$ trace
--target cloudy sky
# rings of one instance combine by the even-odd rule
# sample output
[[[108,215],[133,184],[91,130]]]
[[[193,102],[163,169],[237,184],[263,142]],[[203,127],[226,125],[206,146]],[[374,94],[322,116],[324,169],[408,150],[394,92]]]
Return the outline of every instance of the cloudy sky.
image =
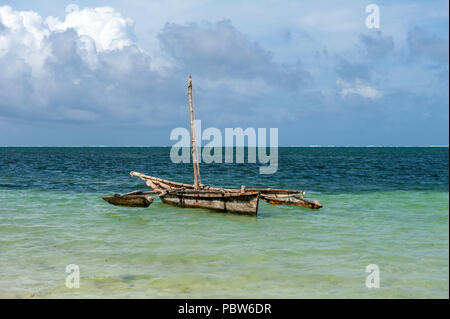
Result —
[[[188,127],[187,76],[193,75],[196,115],[204,127],[279,128],[279,145],[448,145],[449,85],[449,29],[448,1],[276,1],[272,0],[258,1],[158,1],[130,0],[126,1],[0,1],[0,145],[173,145],[169,138],[171,130],[179,126]],[[365,7],[374,2],[380,7],[380,28],[367,28]]]

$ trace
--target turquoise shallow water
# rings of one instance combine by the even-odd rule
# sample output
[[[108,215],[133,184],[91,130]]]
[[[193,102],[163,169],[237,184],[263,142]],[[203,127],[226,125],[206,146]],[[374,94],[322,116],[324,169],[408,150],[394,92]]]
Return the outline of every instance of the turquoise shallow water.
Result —
[[[127,191],[144,187],[141,182],[126,175],[131,170],[147,172],[158,176],[191,182],[191,166],[167,163],[168,148],[79,148],[0,148],[0,298],[76,298],[80,297],[145,298],[247,298],[251,297],[284,298],[449,298],[449,237],[448,148],[381,149],[281,149],[279,172],[270,178],[260,176],[255,166],[241,164],[202,166],[203,178],[208,184],[238,186],[246,179],[249,186],[298,187],[310,190],[309,197],[318,199],[325,207],[320,210],[283,206],[273,206],[261,201],[258,217],[252,217],[215,213],[200,209],[184,209],[168,206],[157,200],[147,209],[115,207],[105,203],[100,196],[106,193]],[[81,274],[79,290],[65,287],[65,269],[68,264],[79,264]],[[380,289],[367,289],[365,267],[373,262],[380,268]]]

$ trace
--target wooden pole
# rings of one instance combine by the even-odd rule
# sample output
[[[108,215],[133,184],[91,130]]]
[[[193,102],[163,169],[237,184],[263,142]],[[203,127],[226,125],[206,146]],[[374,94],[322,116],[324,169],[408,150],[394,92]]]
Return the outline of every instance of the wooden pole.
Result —
[[[188,189],[193,189],[194,185],[167,180],[147,175],[138,172],[130,171],[130,176],[138,177],[143,180],[147,182],[148,181],[155,181],[155,183],[161,183],[169,186],[175,188],[180,188],[182,187]],[[302,190],[274,189],[275,188],[249,188],[245,187],[245,192],[258,192],[262,194],[279,194],[304,195],[306,192]],[[223,190],[229,192],[241,192],[242,188],[240,189],[226,189],[208,186],[202,186],[202,189],[219,191]],[[150,188],[157,188],[157,185],[154,186],[147,184]]]
[[[188,93],[189,105],[190,117],[191,139],[191,150],[193,163],[194,173],[194,189],[199,189],[199,185],[201,185],[199,166],[197,155],[196,136],[195,132],[194,117],[193,101],[192,86],[192,80],[191,76],[189,76],[188,81]]]

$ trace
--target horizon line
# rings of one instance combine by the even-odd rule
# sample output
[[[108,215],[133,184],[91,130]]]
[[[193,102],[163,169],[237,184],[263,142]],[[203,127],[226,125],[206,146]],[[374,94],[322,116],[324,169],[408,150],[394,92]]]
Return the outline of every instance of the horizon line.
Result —
[[[97,145],[0,145],[1,148],[11,147],[71,147],[75,148],[88,147],[107,148],[122,147],[149,147],[147,148],[155,147],[159,147],[163,148],[169,147],[173,147],[173,145],[104,145],[101,144]],[[293,147],[316,148],[323,148],[330,147],[328,148],[339,147],[400,147],[449,147],[449,144],[443,145],[436,144],[426,145],[317,145],[278,145],[278,147]],[[221,146],[224,147],[239,147],[234,145],[232,146]],[[198,146],[200,149],[206,146]],[[244,146],[238,146],[241,147],[248,147],[248,145]],[[188,148],[191,146],[183,146]],[[251,146],[254,147],[258,146]]]

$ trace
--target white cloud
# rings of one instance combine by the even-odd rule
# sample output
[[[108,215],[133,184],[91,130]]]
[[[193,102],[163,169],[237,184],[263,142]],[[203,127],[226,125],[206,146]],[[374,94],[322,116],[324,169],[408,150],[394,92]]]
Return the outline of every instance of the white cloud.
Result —
[[[10,6],[0,6],[0,58],[11,52],[32,67],[35,73],[40,71],[45,60],[49,53],[43,42],[44,38],[48,36],[50,32],[41,18],[37,13],[30,11],[14,11]]]
[[[50,17],[46,20],[49,27],[50,31],[64,31],[70,28],[74,28],[79,36],[88,36],[94,40],[97,51],[122,49],[135,43],[130,39],[133,35],[132,29],[134,24],[133,20],[129,18],[124,18],[120,13],[109,7],[85,8],[80,11],[76,5],[70,5],[66,7],[67,14],[64,21],[60,21],[56,18]]]
[[[173,20],[167,12],[172,10],[161,4],[160,9],[152,7],[151,18],[145,17],[136,27],[141,28],[141,38],[158,44],[150,47],[138,42],[133,33],[134,22],[111,7],[89,8],[67,7],[65,17],[42,17],[33,11],[16,11],[8,6],[0,6],[0,117],[25,119],[32,121],[79,121],[120,124],[138,121],[151,125],[167,126],[184,117],[186,98],[185,77],[192,73],[198,95],[199,113],[213,121],[220,110],[225,110],[237,120],[246,122],[246,115],[272,122],[274,109],[288,121],[294,119],[301,109],[302,116],[320,109],[335,111],[341,103],[360,103],[363,97],[368,102],[389,102],[399,85],[408,85],[404,92],[409,90],[411,73],[422,79],[430,79],[432,71],[424,72],[424,65],[397,60],[397,54],[385,54],[386,50],[393,53],[402,48],[387,41],[381,41],[388,48],[380,53],[380,59],[367,64],[365,59],[379,49],[379,40],[390,38],[388,34],[367,33],[371,38],[360,37],[364,47],[355,48],[354,42],[360,32],[337,31],[346,36],[341,37],[327,30],[341,19],[351,19],[352,13],[338,10],[335,16],[312,14],[318,10],[299,10],[295,15],[306,14],[302,22],[307,33],[314,37],[313,45],[308,39],[295,39],[296,47],[279,42],[280,30],[274,21],[258,20],[259,24],[275,30],[267,36],[266,43],[270,50],[263,45],[264,41],[248,35],[255,26],[237,22],[244,16],[241,12],[232,15],[224,14],[213,18],[192,16],[186,19],[185,11]],[[353,49],[342,53],[329,43],[330,39],[337,42],[352,41]],[[292,51],[287,60],[271,54],[277,47]],[[310,52],[323,46],[315,59],[305,59],[303,52]],[[296,23],[286,22],[286,32],[296,32]],[[448,92],[441,86],[436,89],[437,94]],[[156,45],[161,52],[159,58],[154,55]],[[429,92],[428,85],[423,85],[423,95]],[[305,90],[325,94],[304,94]],[[388,57],[392,60],[390,65],[383,64]],[[383,93],[375,83],[383,83]],[[392,61],[398,61],[401,68],[392,65]],[[190,8],[189,14],[196,12],[198,8]],[[272,10],[260,9],[266,14]],[[397,68],[396,78],[391,77]],[[133,18],[140,19],[134,12]],[[294,64],[297,59],[303,63]],[[171,23],[162,25],[170,19]],[[203,19],[215,19],[210,22]]]
[[[8,6],[0,6],[0,115],[15,117],[54,120],[93,120],[107,116],[112,117],[125,115],[131,117],[141,103],[142,95],[151,92],[151,88],[145,91],[142,83],[149,85],[157,75],[149,70],[150,60],[134,41],[132,30],[133,22],[109,7],[79,9],[75,6],[68,6],[66,16],[63,21],[52,17],[44,19],[33,11],[16,11]],[[127,103],[138,105],[130,111],[125,109],[130,107]]]
[[[102,51],[119,50],[132,45],[137,46],[133,39],[133,34],[132,30],[134,22],[130,18],[125,18],[111,7],[87,8],[81,10],[75,5],[69,5],[66,10],[67,14],[63,21],[50,16],[44,19],[34,11],[16,11],[8,6],[0,6],[0,43],[0,58],[9,53],[21,58],[32,68],[32,73],[37,76],[42,75],[45,62],[52,54],[48,40],[51,35],[66,31],[73,28],[79,37],[80,45],[80,55],[91,67],[95,67],[98,61],[97,54]]]
[[[158,38],[163,44],[172,67],[165,67],[164,74],[155,66],[149,54],[141,49],[133,34],[133,22],[110,7],[80,9],[76,6],[68,6],[64,19],[51,17],[43,18],[33,11],[16,11],[8,6],[0,6],[0,116],[35,121],[75,121],[123,123],[139,122],[154,125],[165,125],[175,122],[182,112],[174,114],[173,110],[185,104],[185,77],[192,72],[198,84],[209,89],[203,96],[209,100],[210,109],[219,108],[224,104],[223,84],[227,86],[226,105],[237,108],[240,115],[249,113],[242,104],[252,104],[261,91],[267,92],[267,81],[275,82],[281,90],[296,88],[303,78],[301,67],[277,64],[273,61],[270,52],[265,51],[239,31],[229,22],[193,27],[172,24],[170,30],[166,27],[162,33],[166,38]],[[189,30],[196,31],[201,39],[196,39],[203,45],[200,49],[187,46],[190,38]],[[210,78],[210,68],[222,70]],[[175,54],[179,48],[184,52]]]
[[[363,83],[360,79],[356,79],[355,83],[353,84],[344,80],[340,78],[338,78],[336,82],[337,84],[342,86],[341,93],[341,95],[345,97],[345,96],[349,95],[354,94],[361,96],[365,98],[373,99],[380,98],[383,94],[378,90],[370,86]]]

